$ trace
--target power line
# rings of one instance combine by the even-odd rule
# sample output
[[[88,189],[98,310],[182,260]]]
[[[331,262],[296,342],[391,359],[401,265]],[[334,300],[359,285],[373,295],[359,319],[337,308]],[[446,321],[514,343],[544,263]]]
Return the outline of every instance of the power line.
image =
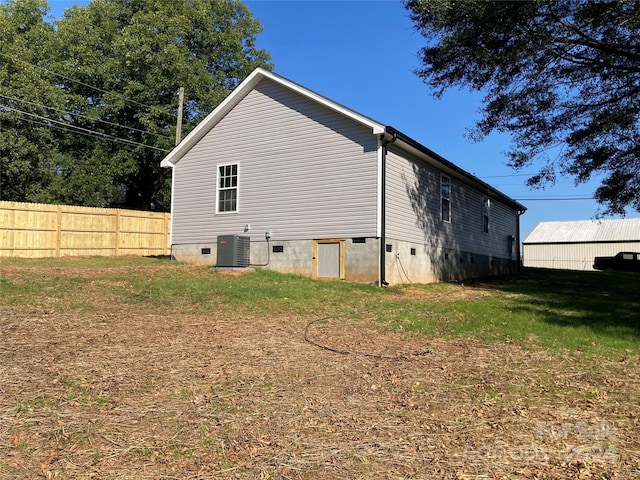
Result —
[[[167,153],[168,150],[122,138],[73,125],[43,116],[27,112],[5,105],[0,105],[0,108],[4,108],[32,117],[47,121],[61,126],[65,129],[72,132],[103,139],[103,140],[112,141],[117,143],[121,143],[133,146],[139,146]]]
[[[5,54],[0,53],[6,57],[19,62],[26,64],[35,69],[39,69],[47,73],[52,74],[69,81],[77,83],[88,88],[93,89],[102,93],[116,95],[125,100],[138,105],[146,108],[151,109],[152,107],[127,97],[119,93],[111,91],[105,90],[101,88],[91,85],[56,72],[48,68],[36,65],[21,59]]]
[[[85,115],[78,113],[74,113],[63,110],[57,109],[56,108],[22,99],[15,98],[0,94],[0,97],[7,99],[25,103],[31,105],[44,108],[60,113],[67,115],[79,117],[88,119],[92,121],[97,121],[109,125],[121,128],[128,130],[139,132],[144,134],[151,135],[161,138],[168,138],[164,135],[163,135],[143,130],[137,128],[119,124],[100,119],[93,119]]]
[[[532,177],[536,175],[540,172],[536,172],[534,173],[524,173],[501,175],[495,175],[481,176],[477,178],[499,178],[520,177]]]
[[[479,178],[498,178],[517,177],[523,177],[525,176],[530,177],[535,175],[538,173],[519,173],[519,174],[499,175],[492,175],[482,176]]]
[[[521,201],[575,201],[592,200],[596,199],[593,197],[574,197],[566,196],[564,197],[560,196],[558,197],[541,197],[519,198],[514,198],[514,200]]]
[[[74,127],[67,125],[63,126],[49,123],[52,121],[48,118],[46,122],[40,121],[29,118],[25,118],[24,121],[34,124],[43,126],[49,128],[61,130],[76,134],[88,136],[88,137],[101,139],[107,141],[112,141],[115,143],[136,144],[132,142],[125,139],[119,139],[116,137],[109,136],[98,132],[94,133],[86,133],[82,131],[76,131],[67,127]],[[140,143],[139,145],[149,147]],[[106,137],[113,137],[111,138],[104,138]]]
[[[526,184],[524,183],[493,183],[493,182],[490,184],[494,187],[518,186],[526,186]],[[573,180],[567,179],[569,180],[557,181],[553,182],[553,185],[570,184],[575,184],[574,180]]]

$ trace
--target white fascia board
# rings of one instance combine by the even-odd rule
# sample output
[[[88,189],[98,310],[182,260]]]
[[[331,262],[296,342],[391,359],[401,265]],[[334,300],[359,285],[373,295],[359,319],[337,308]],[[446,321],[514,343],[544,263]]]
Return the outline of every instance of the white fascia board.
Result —
[[[384,221],[382,217],[383,211],[382,203],[383,201],[383,176],[385,175],[384,162],[384,153],[383,140],[379,136],[377,143],[377,194],[376,203],[377,201],[376,209],[377,213],[376,230],[376,237],[381,238],[382,234],[382,222]]]
[[[399,137],[395,144],[435,168],[439,171],[468,185],[491,198],[497,199],[503,203],[521,211],[527,211],[525,207],[515,200],[509,197],[483,181],[432,151],[412,139],[401,133],[396,131]]]
[[[182,157],[187,152],[222,118],[243,98],[252,90],[262,77],[261,74],[261,69],[256,69],[242,82],[204,119],[162,160],[161,167],[173,167]]]
[[[188,151],[219,121],[252,90],[263,78],[267,78],[339,113],[371,128],[374,135],[383,134],[386,126],[326,98],[287,79],[262,68],[257,68],[243,81],[202,121],[161,161],[161,167],[173,167],[182,157]]]
[[[171,207],[171,212],[174,212],[175,186],[175,169],[172,168],[171,173],[171,195],[170,199]],[[173,244],[173,240],[174,222],[175,216],[170,214],[170,223],[169,242],[169,246],[171,250]]]
[[[306,97],[331,109],[355,121],[371,128],[374,135],[379,135],[385,133],[385,125],[379,123],[366,116],[362,115],[357,112],[327,98],[289,80],[285,78],[268,71],[263,70],[264,76]]]

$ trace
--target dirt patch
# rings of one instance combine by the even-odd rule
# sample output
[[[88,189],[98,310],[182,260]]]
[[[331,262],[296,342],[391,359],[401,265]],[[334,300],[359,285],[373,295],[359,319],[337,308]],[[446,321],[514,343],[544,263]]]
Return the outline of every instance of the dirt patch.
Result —
[[[241,276],[246,275],[255,271],[251,268],[215,268],[214,266],[214,271],[221,275],[226,276]]]
[[[488,296],[492,294],[492,290],[488,288],[465,288],[463,285],[462,288],[449,289],[443,292],[426,290],[422,288],[410,286],[403,286],[402,289],[394,289],[392,298],[399,300],[409,299],[412,300],[422,300],[431,302],[446,301],[466,300],[475,298]]]
[[[489,344],[470,339],[451,340],[417,338],[380,330],[373,320],[250,314],[226,311],[218,314],[149,314],[132,305],[118,305],[117,311],[100,302],[101,310],[88,313],[66,313],[61,305],[52,310],[40,307],[1,307],[0,328],[0,479],[50,478],[67,479],[109,478],[152,479],[258,478],[299,479],[373,478],[380,479],[565,479],[569,478],[626,479],[640,478],[639,412],[640,370],[635,356],[620,362],[603,361],[597,370],[587,368],[580,358],[527,351],[509,343]]]

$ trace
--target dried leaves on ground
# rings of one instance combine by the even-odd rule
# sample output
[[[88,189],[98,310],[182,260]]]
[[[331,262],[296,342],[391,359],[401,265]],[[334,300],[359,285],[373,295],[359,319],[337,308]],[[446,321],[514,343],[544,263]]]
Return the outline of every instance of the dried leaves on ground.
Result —
[[[640,478],[639,358],[631,355],[621,361],[595,360],[525,348],[507,342],[487,343],[472,339],[442,340],[385,331],[371,319],[319,319],[311,314],[258,315],[223,307],[218,313],[146,312],[134,304],[113,306],[114,298],[94,298],[95,309],[67,311],[64,306],[2,306],[0,324],[0,479],[195,479],[218,478],[265,479],[627,479]],[[117,282],[116,271],[98,273]],[[6,270],[9,278],[18,271]],[[80,275],[71,271],[56,274]]]

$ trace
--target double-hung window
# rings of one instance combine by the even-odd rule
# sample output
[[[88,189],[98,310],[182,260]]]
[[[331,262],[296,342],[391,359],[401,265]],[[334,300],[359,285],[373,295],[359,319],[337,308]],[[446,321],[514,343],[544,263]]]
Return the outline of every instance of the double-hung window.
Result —
[[[489,198],[483,196],[482,211],[482,231],[485,233],[489,233],[490,211],[491,202]]]
[[[216,213],[228,213],[237,212],[238,208],[238,164],[229,164],[225,165],[219,165],[217,175],[217,204]]]
[[[451,222],[451,181],[449,177],[442,175],[441,178],[441,219],[445,222]]]

